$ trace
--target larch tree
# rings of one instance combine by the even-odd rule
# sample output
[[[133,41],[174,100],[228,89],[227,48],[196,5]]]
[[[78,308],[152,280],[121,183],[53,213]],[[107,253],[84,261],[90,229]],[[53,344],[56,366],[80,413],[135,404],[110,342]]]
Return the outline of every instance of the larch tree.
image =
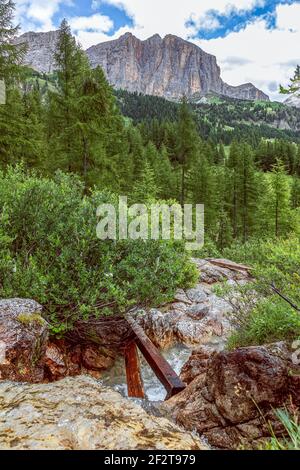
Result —
[[[182,207],[185,203],[187,189],[186,186],[186,181],[187,173],[192,161],[195,157],[199,139],[194,118],[186,98],[184,97],[182,100],[179,113],[179,118],[177,132],[177,149],[176,156],[181,169],[180,200]]]

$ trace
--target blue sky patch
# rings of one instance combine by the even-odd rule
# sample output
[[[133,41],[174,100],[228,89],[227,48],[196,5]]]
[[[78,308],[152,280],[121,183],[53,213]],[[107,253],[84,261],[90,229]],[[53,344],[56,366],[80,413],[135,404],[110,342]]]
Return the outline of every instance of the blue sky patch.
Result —
[[[116,7],[111,5],[101,3],[98,7],[92,9],[92,1],[88,1],[89,5],[87,5],[85,1],[76,1],[71,6],[62,5],[59,11],[53,16],[53,22],[57,28],[65,17],[69,20],[75,17],[81,16],[85,16],[87,17],[97,13],[108,17],[113,21],[114,27],[106,34],[109,36],[113,36],[115,32],[121,28],[126,26],[131,27],[133,26],[133,22],[131,18],[127,16],[126,12],[121,8]]]
[[[225,37],[232,32],[238,32],[246,28],[250,24],[259,19],[265,20],[268,29],[274,29],[276,26],[276,7],[279,5],[289,5],[297,3],[300,3],[300,0],[265,0],[263,6],[257,6],[249,10],[239,10],[235,8],[224,14],[220,14],[217,10],[209,10],[207,13],[198,33],[193,36],[196,38],[208,40]],[[196,29],[200,26],[192,19],[187,22],[187,26]],[[205,25],[210,23],[211,27]]]

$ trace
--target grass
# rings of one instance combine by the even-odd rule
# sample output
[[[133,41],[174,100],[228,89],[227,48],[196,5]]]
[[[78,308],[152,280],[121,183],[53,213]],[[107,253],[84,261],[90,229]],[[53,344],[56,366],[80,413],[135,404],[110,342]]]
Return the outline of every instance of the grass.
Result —
[[[271,427],[271,433],[272,437],[268,443],[259,450],[274,450],[272,451],[280,450],[278,451],[287,450],[300,450],[300,428],[299,417],[297,413],[295,412],[293,417],[286,409],[279,409],[281,410],[276,410],[275,414],[279,420],[283,427],[286,435],[286,437],[280,438],[276,437],[273,429]]]

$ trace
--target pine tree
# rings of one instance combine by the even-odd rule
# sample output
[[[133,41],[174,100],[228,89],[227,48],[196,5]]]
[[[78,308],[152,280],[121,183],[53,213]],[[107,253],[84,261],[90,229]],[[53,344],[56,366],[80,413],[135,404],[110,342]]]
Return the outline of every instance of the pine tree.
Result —
[[[228,182],[230,198],[230,215],[233,228],[233,235],[235,239],[241,236],[245,243],[249,236],[254,231],[256,206],[257,202],[257,186],[254,161],[252,151],[248,144],[240,144],[233,142],[230,149],[230,153],[227,165],[229,172],[229,177]]]
[[[233,237],[237,239],[238,233],[238,222],[239,200],[239,174],[238,174],[240,150],[239,145],[235,140],[231,145],[230,148],[229,158],[227,164],[227,168],[231,171],[227,173],[229,177],[228,182],[229,187],[230,185],[230,214],[231,224],[233,228]]]
[[[98,67],[94,70],[86,70],[83,82],[79,84],[77,88],[78,98],[74,108],[75,116],[74,115],[75,122],[74,127],[79,137],[79,145],[76,161],[79,167],[75,169],[83,178],[87,186],[102,183],[104,186],[117,187],[116,182],[117,168],[119,164],[119,158],[124,152],[124,134],[123,121],[115,105],[115,100],[111,89],[101,68]]]
[[[159,158],[155,166],[156,182],[159,189],[158,195],[160,199],[166,200],[170,199],[174,199],[175,195],[176,187],[175,174],[172,166],[170,160],[167,148],[163,145],[160,150],[159,154]]]
[[[240,146],[240,163],[238,167],[238,175],[239,203],[241,227],[243,242],[245,243],[249,237],[253,233],[255,222],[255,217],[258,197],[254,163],[252,151],[248,144],[245,144]]]
[[[291,200],[293,209],[295,209],[300,208],[300,178],[299,178],[295,176],[293,178]]]
[[[23,45],[17,46],[12,44],[11,40],[17,35],[19,28],[13,25],[13,19],[15,11],[15,3],[11,0],[0,0],[0,80],[4,80],[7,87],[13,84],[16,78],[20,76],[21,69],[20,65],[26,51],[26,47]]]
[[[290,80],[291,83],[288,86],[288,88],[284,88],[284,87],[280,85],[280,93],[285,94],[291,94],[296,93],[300,91],[300,65],[297,65],[294,75]]]
[[[26,147],[25,134],[25,129],[23,117],[24,117],[24,104],[22,99],[21,92],[17,89],[7,89],[7,98],[5,106],[0,106],[0,156],[1,166],[4,167],[9,164],[14,164],[20,161]]]
[[[267,196],[268,212],[270,218],[271,230],[276,237],[283,236],[286,234],[290,226],[291,204],[291,194],[290,185],[287,176],[285,167],[279,159],[274,167],[270,177],[270,183],[269,192]]]
[[[78,148],[78,137],[75,133],[76,113],[76,106],[78,98],[78,85],[82,83],[84,74],[88,66],[87,59],[81,49],[76,43],[75,39],[72,35],[70,27],[65,19],[63,20],[59,32],[59,37],[55,54],[55,59],[57,70],[57,91],[49,93],[49,112],[48,119],[51,154],[55,156],[55,160],[50,162],[53,168],[57,167],[71,171],[75,171],[78,164],[74,158],[74,149]]]
[[[139,204],[142,204],[156,199],[159,189],[156,184],[155,178],[155,174],[153,169],[148,161],[145,161],[141,172],[139,177],[134,186],[132,194],[132,202]]]
[[[9,164],[14,164],[23,160],[25,165],[32,168],[42,168],[43,162],[45,155],[45,131],[42,116],[40,97],[38,91],[34,90],[28,93],[22,94],[20,89],[12,88],[7,91],[7,100],[6,105],[1,107],[0,112],[0,160],[3,167]]]
[[[182,206],[184,205],[186,197],[186,177],[192,161],[195,157],[197,146],[199,139],[194,119],[186,98],[184,97],[181,103],[179,115],[179,119],[177,133],[177,139],[178,143],[177,148],[177,161],[179,162],[181,171],[181,188],[180,201]]]
[[[208,232],[210,232],[215,229],[217,216],[216,185],[214,170],[214,167],[208,162],[207,155],[205,152],[206,148],[203,144],[199,150],[196,161],[194,161],[188,174],[188,180],[187,184],[191,201],[194,205],[199,204],[204,204],[205,208],[205,227]]]

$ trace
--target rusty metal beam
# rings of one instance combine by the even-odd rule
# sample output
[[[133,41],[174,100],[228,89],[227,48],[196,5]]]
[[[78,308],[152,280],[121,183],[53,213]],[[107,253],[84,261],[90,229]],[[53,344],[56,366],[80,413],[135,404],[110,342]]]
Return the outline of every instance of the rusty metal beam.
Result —
[[[130,342],[126,347],[124,351],[125,362],[126,368],[127,386],[128,390],[128,396],[134,398],[145,398],[145,396],[141,374],[140,365],[137,349],[135,342]]]
[[[135,342],[147,361],[154,373],[166,389],[167,393],[166,400],[177,394],[186,388],[186,386],[172,368],[169,363],[165,360],[151,341],[147,336],[144,331],[131,317],[127,316],[127,320],[131,327],[135,335]]]

